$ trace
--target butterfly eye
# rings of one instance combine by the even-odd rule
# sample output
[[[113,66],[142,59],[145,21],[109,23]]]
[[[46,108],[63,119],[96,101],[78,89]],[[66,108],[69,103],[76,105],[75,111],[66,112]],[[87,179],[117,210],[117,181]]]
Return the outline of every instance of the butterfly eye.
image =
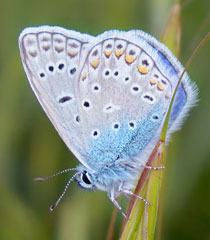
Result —
[[[82,174],[82,179],[85,184],[91,184],[90,180],[89,180],[87,171],[84,171]]]

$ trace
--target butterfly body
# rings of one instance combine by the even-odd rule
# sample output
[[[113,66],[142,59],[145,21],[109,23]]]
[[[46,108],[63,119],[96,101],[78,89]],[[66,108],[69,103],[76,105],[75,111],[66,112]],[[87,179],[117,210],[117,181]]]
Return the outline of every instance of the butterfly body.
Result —
[[[114,199],[121,193],[129,193],[133,189],[138,178],[145,165],[151,151],[159,139],[160,134],[169,105],[183,68],[167,47],[157,41],[154,37],[139,30],[134,30],[127,32],[114,30],[106,32],[96,37],[57,27],[45,26],[25,29],[20,35],[19,42],[22,61],[31,86],[43,108],[63,140],[72,152],[82,164],[78,166],[78,172],[76,179],[80,186],[87,189],[99,189],[107,192],[109,197],[119,209],[120,208]],[[179,128],[186,114],[196,101],[196,87],[191,83],[186,72],[178,89],[172,109],[169,122],[168,135]]]

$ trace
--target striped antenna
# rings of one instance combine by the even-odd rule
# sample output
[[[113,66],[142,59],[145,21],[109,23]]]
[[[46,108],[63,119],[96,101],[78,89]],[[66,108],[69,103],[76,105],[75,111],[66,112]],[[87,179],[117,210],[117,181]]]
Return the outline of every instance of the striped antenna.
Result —
[[[77,169],[75,168],[68,168],[70,169],[66,169],[52,175],[46,177],[40,178],[34,178],[34,181],[40,182],[45,181],[60,175],[67,172],[72,171],[77,171]]]
[[[65,194],[70,184],[78,174],[81,174],[78,172],[76,173],[70,178],[65,187],[63,192],[55,203],[50,206],[50,211],[53,211],[55,208],[59,203]]]

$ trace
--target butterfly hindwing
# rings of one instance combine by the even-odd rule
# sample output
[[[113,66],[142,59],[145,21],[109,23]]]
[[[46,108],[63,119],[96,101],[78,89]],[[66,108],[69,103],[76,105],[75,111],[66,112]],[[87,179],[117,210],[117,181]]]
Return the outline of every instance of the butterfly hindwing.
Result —
[[[79,78],[78,89],[79,94],[82,123],[84,138],[89,148],[91,158],[87,164],[98,165],[112,162],[120,156],[128,157],[137,155],[146,147],[157,141],[165,115],[166,114],[175,85],[171,83],[170,75],[163,72],[160,67],[157,51],[142,38],[133,37],[131,33],[127,32],[112,31],[104,33],[100,36],[98,41],[88,52]]]

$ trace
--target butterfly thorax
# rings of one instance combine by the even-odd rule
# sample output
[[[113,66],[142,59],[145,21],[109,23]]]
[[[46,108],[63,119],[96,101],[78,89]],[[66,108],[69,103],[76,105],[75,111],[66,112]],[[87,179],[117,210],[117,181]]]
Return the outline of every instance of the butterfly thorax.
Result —
[[[109,194],[110,191],[114,190],[116,196],[120,194],[120,190],[123,189],[129,190],[134,188],[139,175],[142,169],[139,165],[139,168],[131,164],[127,164],[126,161],[121,161],[121,163],[118,162],[113,164],[108,164],[99,170],[95,172],[93,172],[88,169],[82,165],[77,166],[78,171],[78,175],[76,179],[77,182],[80,187],[84,189],[91,190],[101,190],[106,192]]]

